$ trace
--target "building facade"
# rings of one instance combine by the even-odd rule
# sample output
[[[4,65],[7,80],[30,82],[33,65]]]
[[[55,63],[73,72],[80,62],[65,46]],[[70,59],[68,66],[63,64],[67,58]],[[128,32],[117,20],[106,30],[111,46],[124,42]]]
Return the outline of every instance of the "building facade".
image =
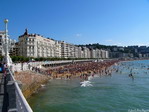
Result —
[[[5,31],[0,31],[0,56],[4,56],[5,54],[4,55],[4,50],[3,47],[4,49],[5,35]],[[10,55],[14,55],[14,50],[16,41],[12,39],[8,38],[8,43],[9,47],[8,45]],[[8,36],[9,38],[9,35]]]
[[[59,53],[59,49],[61,49],[60,46],[60,44],[52,39],[46,38],[45,38],[42,36],[35,34],[28,34],[28,33],[27,29],[24,34],[20,36],[19,37],[19,49],[20,47],[19,54],[22,56],[29,57],[33,57],[37,58],[42,57],[46,58],[49,57],[59,57],[62,55]]]
[[[73,44],[68,43],[63,41],[58,41],[53,39],[47,38],[44,37],[36,34],[28,34],[27,28],[25,32],[23,35],[19,36],[19,40],[18,45],[16,48],[17,52],[15,52],[16,55],[18,51],[20,52],[18,53],[20,56],[31,57],[38,58],[42,57],[47,58],[55,57],[60,58],[109,58],[108,53],[108,51],[96,49],[97,50],[86,48],[88,47],[80,47]]]

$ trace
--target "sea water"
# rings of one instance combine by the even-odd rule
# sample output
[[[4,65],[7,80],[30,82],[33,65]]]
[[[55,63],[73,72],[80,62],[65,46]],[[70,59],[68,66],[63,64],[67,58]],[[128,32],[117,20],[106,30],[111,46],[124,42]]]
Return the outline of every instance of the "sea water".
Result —
[[[132,112],[136,112],[140,110],[145,110],[146,112],[149,111],[149,69],[148,71],[149,65],[149,61],[147,60],[143,60],[145,61],[140,61],[122,62],[116,66],[113,66],[113,68],[118,69],[118,72],[113,72],[111,76],[97,76],[89,80],[91,85],[93,86],[81,87],[80,83],[80,79],[64,80],[51,80],[45,87],[41,88],[39,92],[33,95],[28,101],[30,105],[34,112]],[[128,74],[132,73],[134,77],[134,81]]]

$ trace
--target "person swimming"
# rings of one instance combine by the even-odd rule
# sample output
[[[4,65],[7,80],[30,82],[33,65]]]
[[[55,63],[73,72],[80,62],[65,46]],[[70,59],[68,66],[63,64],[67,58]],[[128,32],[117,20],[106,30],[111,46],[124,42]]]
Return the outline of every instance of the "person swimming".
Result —
[[[131,79],[134,80],[134,76],[131,74],[133,73],[129,74],[129,77],[133,78]]]

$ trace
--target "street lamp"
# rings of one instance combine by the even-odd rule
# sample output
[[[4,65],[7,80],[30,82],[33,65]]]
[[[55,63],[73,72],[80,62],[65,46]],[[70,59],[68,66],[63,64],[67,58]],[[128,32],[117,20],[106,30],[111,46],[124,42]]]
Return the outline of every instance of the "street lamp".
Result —
[[[12,61],[9,55],[9,52],[8,43],[9,45],[8,41],[8,28],[7,30],[8,19],[6,19],[4,20],[5,26],[5,34],[4,47],[5,57],[4,55],[4,60],[3,60],[7,65],[8,66],[10,67],[12,63]],[[9,47],[10,47],[11,46],[9,46]]]

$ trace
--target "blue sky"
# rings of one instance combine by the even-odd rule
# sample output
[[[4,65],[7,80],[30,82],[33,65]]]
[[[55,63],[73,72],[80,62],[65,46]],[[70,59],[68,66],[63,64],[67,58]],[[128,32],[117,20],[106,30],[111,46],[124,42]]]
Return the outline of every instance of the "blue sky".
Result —
[[[108,45],[117,45],[121,46],[134,45],[149,45],[149,0],[0,0],[0,30],[4,30],[4,25],[3,21],[6,17],[10,20],[8,26],[10,37],[17,40],[18,36],[24,33],[25,28],[28,28],[29,33],[35,33],[40,34],[46,37],[50,37],[57,40],[64,40],[64,41],[76,44],[81,44],[98,43]]]

